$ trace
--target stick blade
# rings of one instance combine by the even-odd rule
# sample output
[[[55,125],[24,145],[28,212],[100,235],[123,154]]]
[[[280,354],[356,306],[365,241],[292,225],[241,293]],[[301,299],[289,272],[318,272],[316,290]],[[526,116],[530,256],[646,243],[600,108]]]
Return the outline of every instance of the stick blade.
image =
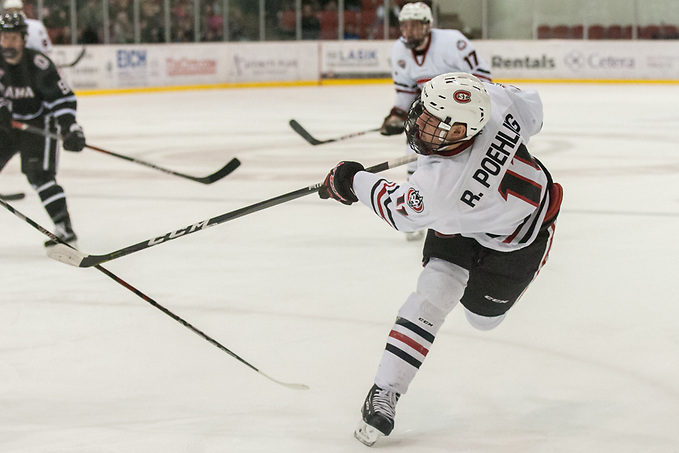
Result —
[[[65,244],[57,243],[57,244],[47,249],[47,254],[50,258],[75,267],[81,267],[83,260],[87,256],[75,249]]]
[[[290,119],[289,124],[294,131],[296,132],[308,142],[312,145],[318,145],[326,142],[318,140],[310,135],[295,119]]]
[[[242,163],[236,158],[231,159],[226,165],[216,172],[204,178],[206,184],[210,184],[215,182],[223,178],[237,169]]]
[[[7,201],[15,201],[20,200],[25,198],[25,193],[15,193],[11,194],[0,194],[0,199]]]
[[[276,379],[261,371],[256,369],[256,371],[271,381],[276,383],[287,388],[297,390],[308,390],[310,389],[308,385],[301,383],[290,383],[281,381]]]

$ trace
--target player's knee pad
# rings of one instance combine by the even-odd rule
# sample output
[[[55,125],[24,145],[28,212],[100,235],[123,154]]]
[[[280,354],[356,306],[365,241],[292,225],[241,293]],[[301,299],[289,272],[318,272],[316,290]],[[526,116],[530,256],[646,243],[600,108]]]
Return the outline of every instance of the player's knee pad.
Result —
[[[469,276],[469,272],[465,269],[459,266],[437,258],[432,258],[423,269],[418,279],[416,292],[445,313],[449,313],[457,304],[463,296]]]
[[[484,331],[488,331],[494,329],[505,319],[506,313],[498,316],[491,317],[479,315],[472,312],[465,308],[465,314],[467,319],[471,326],[478,330]]]
[[[405,319],[422,328],[432,335],[435,335],[443,324],[447,313],[416,292],[410,294],[406,301],[399,310],[398,317]]]

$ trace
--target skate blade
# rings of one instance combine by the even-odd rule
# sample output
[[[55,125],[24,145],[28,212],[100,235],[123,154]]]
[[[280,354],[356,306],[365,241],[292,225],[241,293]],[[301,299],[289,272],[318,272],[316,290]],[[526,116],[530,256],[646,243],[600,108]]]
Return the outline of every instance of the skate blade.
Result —
[[[383,434],[375,428],[367,424],[362,420],[361,420],[354,432],[354,437],[358,440],[365,445],[370,447],[376,443],[377,441]]]

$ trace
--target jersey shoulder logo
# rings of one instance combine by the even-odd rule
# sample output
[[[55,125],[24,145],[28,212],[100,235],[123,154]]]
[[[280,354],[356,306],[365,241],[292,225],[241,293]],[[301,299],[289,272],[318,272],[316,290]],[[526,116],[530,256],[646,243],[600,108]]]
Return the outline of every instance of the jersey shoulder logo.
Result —
[[[34,62],[35,66],[42,70],[44,70],[48,69],[49,65],[49,60],[44,56],[40,54],[36,54],[34,58]]]
[[[407,203],[410,208],[417,213],[421,213],[424,209],[424,205],[423,198],[420,193],[416,189],[410,188],[407,193],[406,197],[407,199]]]

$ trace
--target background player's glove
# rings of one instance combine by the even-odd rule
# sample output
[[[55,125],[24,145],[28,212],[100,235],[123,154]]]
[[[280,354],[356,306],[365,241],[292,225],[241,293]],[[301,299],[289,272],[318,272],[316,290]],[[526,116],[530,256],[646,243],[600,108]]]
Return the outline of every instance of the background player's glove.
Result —
[[[78,123],[74,123],[70,126],[69,131],[63,138],[63,147],[65,150],[77,152],[82,150],[85,146],[86,143],[84,133],[82,128]]]
[[[364,170],[363,165],[359,163],[350,161],[342,161],[329,172],[318,192],[321,199],[325,199],[332,198],[346,205],[350,205],[358,200],[353,191],[353,178],[356,173]]]
[[[385,136],[396,135],[401,134],[405,128],[404,124],[407,117],[407,112],[403,110],[393,106],[388,116],[384,119],[383,123],[380,129],[380,133]]]
[[[12,142],[12,128],[11,124],[12,116],[4,99],[0,99],[0,152],[9,152],[9,150],[13,149]]]

